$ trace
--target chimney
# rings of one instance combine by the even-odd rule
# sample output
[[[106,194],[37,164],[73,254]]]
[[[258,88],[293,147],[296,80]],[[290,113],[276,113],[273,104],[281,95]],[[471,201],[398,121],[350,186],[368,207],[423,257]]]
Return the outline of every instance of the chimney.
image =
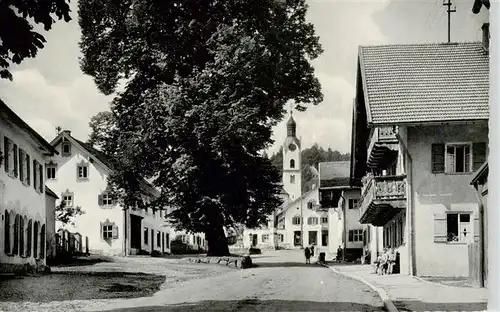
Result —
[[[482,27],[482,34],[483,32],[482,41],[483,49],[487,52],[489,52],[489,44],[490,38],[489,27],[489,23],[484,23]]]
[[[71,135],[71,131],[69,130],[63,130],[62,132],[68,135]]]

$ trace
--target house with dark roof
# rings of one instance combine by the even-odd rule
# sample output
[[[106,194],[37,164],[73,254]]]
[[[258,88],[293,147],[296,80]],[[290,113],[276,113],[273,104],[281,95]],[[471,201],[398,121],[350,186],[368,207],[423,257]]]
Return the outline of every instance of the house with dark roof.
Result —
[[[399,257],[396,267],[404,274],[427,276],[469,276],[468,245],[478,239],[478,207],[473,189],[469,185],[472,175],[484,162],[488,153],[489,83],[489,66],[488,43],[486,39],[482,42],[365,46],[359,47],[351,156],[351,179],[361,182],[360,221],[374,230],[382,228],[382,242],[384,247],[394,247]],[[373,260],[381,249],[371,251]]]
[[[47,228],[54,220],[54,216],[45,212],[51,209],[46,202],[51,196],[50,191],[45,188],[44,177],[44,163],[52,156],[58,154],[55,149],[2,101],[0,99],[0,162],[1,166],[0,175],[0,272],[16,270],[23,270],[30,266],[34,268],[40,268],[46,265],[47,249],[46,251]]]
[[[337,231],[338,242],[336,248],[342,248],[342,260],[347,261],[352,261],[360,259],[363,254],[363,243],[365,239],[365,234],[364,227],[359,221],[359,209],[360,187],[353,182],[350,176],[350,161],[319,162],[319,190],[320,204],[321,208],[335,212],[338,218]]]
[[[53,140],[50,145],[60,153],[47,161],[46,168],[47,178],[46,183],[60,198],[66,207],[73,207],[80,206],[85,213],[76,217],[73,223],[65,225],[57,223],[58,230],[62,229],[78,233],[80,237],[88,237],[88,241],[82,241],[79,245],[84,249],[88,249],[90,253],[112,255],[131,255],[139,253],[170,253],[170,243],[176,234],[166,222],[165,215],[169,212],[168,207],[159,210],[143,209],[124,209],[118,201],[112,197],[107,188],[107,178],[115,166],[114,160],[95,148],[73,137],[68,129],[59,133]],[[140,185],[143,198],[146,202],[159,197],[159,191],[144,179]],[[185,236],[184,240],[188,241],[190,237]]]

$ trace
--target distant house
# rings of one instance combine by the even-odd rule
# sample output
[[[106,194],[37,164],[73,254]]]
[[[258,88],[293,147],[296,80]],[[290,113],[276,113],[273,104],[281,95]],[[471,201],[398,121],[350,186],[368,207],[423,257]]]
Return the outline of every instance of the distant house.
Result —
[[[140,252],[151,253],[155,251],[161,253],[170,252],[171,230],[165,221],[166,208],[158,211],[149,209],[145,210],[124,209],[107,191],[107,178],[113,167],[113,160],[91,146],[73,137],[69,130],[64,130],[50,143],[60,153],[47,161],[46,166],[47,178],[46,185],[59,195],[60,199],[66,207],[73,207],[80,206],[85,214],[78,216],[74,219],[74,225],[63,225],[57,222],[57,229],[63,228],[82,237],[88,236],[88,248],[90,253],[112,255],[132,255]],[[140,185],[143,198],[146,202],[155,198],[160,193],[144,179]],[[81,244],[84,249],[86,242],[82,241]]]
[[[46,265],[46,244],[47,222],[51,223],[51,217],[46,215],[46,195],[44,181],[44,165],[48,158],[56,154],[56,150],[7,106],[4,102],[0,100],[0,144],[2,169],[0,171],[0,271],[9,271],[25,269],[27,264],[38,269]]]
[[[331,248],[334,254],[340,246],[343,251],[343,260],[348,261],[353,261],[359,259],[363,255],[364,227],[359,221],[360,216],[359,211],[360,187],[352,183],[350,176],[350,161],[333,161],[319,163],[319,188],[320,204],[322,209],[328,211],[335,216],[337,232],[335,236],[337,239],[336,245]]]
[[[478,239],[478,206],[474,192],[469,185],[473,173],[478,170],[488,155],[489,81],[489,70],[488,42],[370,46],[359,47],[356,94],[353,125],[352,164],[352,179],[362,179],[360,223],[369,225],[375,233],[382,228],[382,246],[395,248],[400,257],[399,266],[401,273],[425,276],[467,276],[469,272],[468,245]],[[380,250],[377,243],[372,243],[372,260]]]

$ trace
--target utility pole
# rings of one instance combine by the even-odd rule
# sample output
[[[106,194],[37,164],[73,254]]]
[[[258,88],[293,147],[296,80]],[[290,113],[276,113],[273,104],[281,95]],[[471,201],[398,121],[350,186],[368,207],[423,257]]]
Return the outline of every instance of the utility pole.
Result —
[[[455,9],[451,9],[452,2],[450,1],[452,0],[448,0],[448,2],[445,2],[445,0],[443,0],[443,5],[448,7],[447,11],[448,15],[448,43],[452,42],[451,41],[451,13],[457,12],[456,11],[456,6]]]

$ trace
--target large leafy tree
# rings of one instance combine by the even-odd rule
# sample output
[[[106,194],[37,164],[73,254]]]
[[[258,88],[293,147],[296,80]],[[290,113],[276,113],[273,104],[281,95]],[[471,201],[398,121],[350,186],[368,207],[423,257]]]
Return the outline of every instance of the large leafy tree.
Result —
[[[8,69],[12,63],[19,64],[26,58],[35,57],[39,49],[43,48],[46,41],[44,37],[38,32],[34,30],[34,24],[42,24],[46,31],[50,30],[55,21],[54,16],[59,19],[63,19],[67,22],[71,21],[70,12],[69,0],[0,0],[0,79],[4,78],[12,80],[12,75]]]
[[[216,0],[168,1],[125,0],[79,0],[82,57],[81,68],[87,74],[93,76],[98,87],[105,94],[113,93],[122,79],[126,80],[124,91],[118,93],[110,106],[114,125],[102,130],[106,134],[94,136],[104,142],[95,142],[116,160],[116,168],[109,178],[110,186],[128,208],[141,207],[139,180],[144,177],[160,189],[161,196],[149,204],[160,207],[166,205],[179,207],[168,216],[177,228],[205,232],[210,254],[225,255],[229,253],[223,228],[243,224],[250,227],[261,225],[280,203],[279,171],[260,153],[272,144],[271,130],[284,116],[285,103],[293,101],[299,111],[322,101],[321,89],[310,61],[318,57],[322,50],[312,25],[306,21],[307,6],[304,0],[220,1]]]

